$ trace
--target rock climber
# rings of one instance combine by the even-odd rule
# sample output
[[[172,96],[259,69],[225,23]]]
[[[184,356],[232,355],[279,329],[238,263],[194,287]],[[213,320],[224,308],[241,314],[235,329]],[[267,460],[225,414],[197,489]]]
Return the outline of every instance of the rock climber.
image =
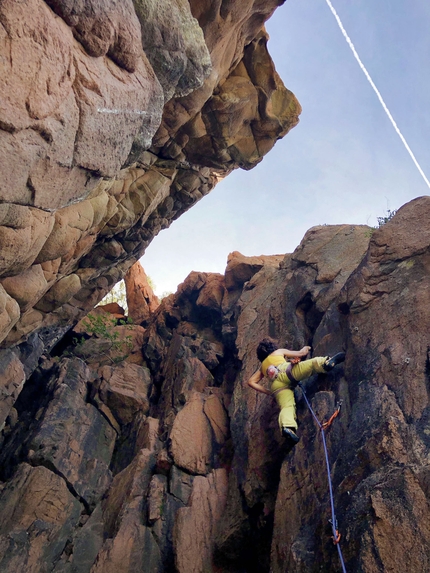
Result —
[[[254,373],[248,381],[249,386],[259,392],[274,396],[280,408],[279,419],[279,424],[281,432],[291,446],[295,446],[299,440],[297,433],[296,408],[294,394],[294,388],[298,382],[307,378],[316,373],[325,373],[333,369],[336,364],[344,361],[346,353],[340,352],[331,357],[316,357],[302,361],[310,352],[311,346],[305,346],[300,350],[294,351],[278,347],[278,343],[274,339],[264,338],[257,347],[257,355],[262,367]],[[258,383],[265,377],[272,381],[270,391]]]

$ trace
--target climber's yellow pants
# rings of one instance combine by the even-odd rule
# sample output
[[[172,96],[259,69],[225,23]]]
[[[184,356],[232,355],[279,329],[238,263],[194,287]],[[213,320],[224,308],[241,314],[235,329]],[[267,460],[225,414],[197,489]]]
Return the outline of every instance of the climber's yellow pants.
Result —
[[[281,371],[271,385],[271,393],[278,391],[275,395],[276,400],[281,409],[278,420],[281,431],[283,427],[287,427],[297,429],[296,412],[296,407],[292,385],[286,373]],[[298,381],[303,380],[317,373],[324,373],[325,371],[322,365],[326,361],[327,357],[314,357],[314,358],[300,362],[292,367],[292,375]],[[282,370],[284,365],[280,365],[278,369]]]

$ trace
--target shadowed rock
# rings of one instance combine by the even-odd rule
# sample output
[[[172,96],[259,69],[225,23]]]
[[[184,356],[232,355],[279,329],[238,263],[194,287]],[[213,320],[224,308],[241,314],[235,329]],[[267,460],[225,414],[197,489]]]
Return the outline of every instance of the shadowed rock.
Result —
[[[88,372],[81,360],[75,360],[65,364],[53,396],[39,423],[37,428],[29,443],[29,456],[32,463],[49,467],[62,476],[81,499],[93,507],[112,482],[109,466],[115,442],[116,435],[114,430],[96,408],[86,402]]]
[[[211,565],[212,559],[214,532],[222,518],[227,491],[227,478],[225,470],[219,469],[205,477],[198,476],[194,479],[191,497],[190,507],[178,510],[174,534],[174,542],[176,557],[176,565],[178,572],[183,573],[187,572],[194,573],[212,569]]]
[[[78,524],[82,507],[78,500],[70,493],[64,480],[44,467],[32,467],[27,464],[21,464],[14,477],[0,494],[0,504],[2,519],[0,530],[0,558],[1,570],[8,573],[19,571],[48,572],[60,556],[73,530]]]

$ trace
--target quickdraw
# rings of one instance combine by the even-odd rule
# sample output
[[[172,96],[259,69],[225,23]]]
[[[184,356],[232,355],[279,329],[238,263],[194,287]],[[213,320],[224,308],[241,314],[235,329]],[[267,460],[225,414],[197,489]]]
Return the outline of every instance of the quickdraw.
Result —
[[[331,426],[331,425],[335,418],[339,415],[342,403],[342,400],[340,400],[337,404],[335,411],[329,419],[328,421],[322,423],[321,425],[323,429],[326,429]]]
[[[336,532],[336,537],[334,536],[332,536],[333,541],[333,545],[334,543],[335,545],[339,543],[341,538],[341,534],[340,534],[337,529]]]
[[[335,534],[332,536],[333,544],[336,545],[340,542],[341,536],[337,528],[338,526],[336,520],[335,528],[333,528],[333,531],[335,531]],[[331,519],[328,520],[331,526],[333,522]]]

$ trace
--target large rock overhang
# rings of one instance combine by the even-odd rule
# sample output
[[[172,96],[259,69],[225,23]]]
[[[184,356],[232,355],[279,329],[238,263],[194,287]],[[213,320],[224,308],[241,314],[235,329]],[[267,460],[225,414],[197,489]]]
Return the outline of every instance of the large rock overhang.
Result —
[[[273,0],[262,5],[254,0],[229,2],[228,8],[198,2],[158,1],[156,11],[152,2],[141,0],[107,1],[87,0],[76,7],[73,1],[44,0],[4,1],[0,5],[2,68],[0,127],[2,179],[0,183],[0,338],[4,347],[16,346],[36,332],[47,349],[75,322],[96,305],[142,254],[156,234],[213,189],[218,181],[237,168],[251,169],[297,123],[301,108],[294,95],[283,86],[268,53],[264,23],[282,2]]]

